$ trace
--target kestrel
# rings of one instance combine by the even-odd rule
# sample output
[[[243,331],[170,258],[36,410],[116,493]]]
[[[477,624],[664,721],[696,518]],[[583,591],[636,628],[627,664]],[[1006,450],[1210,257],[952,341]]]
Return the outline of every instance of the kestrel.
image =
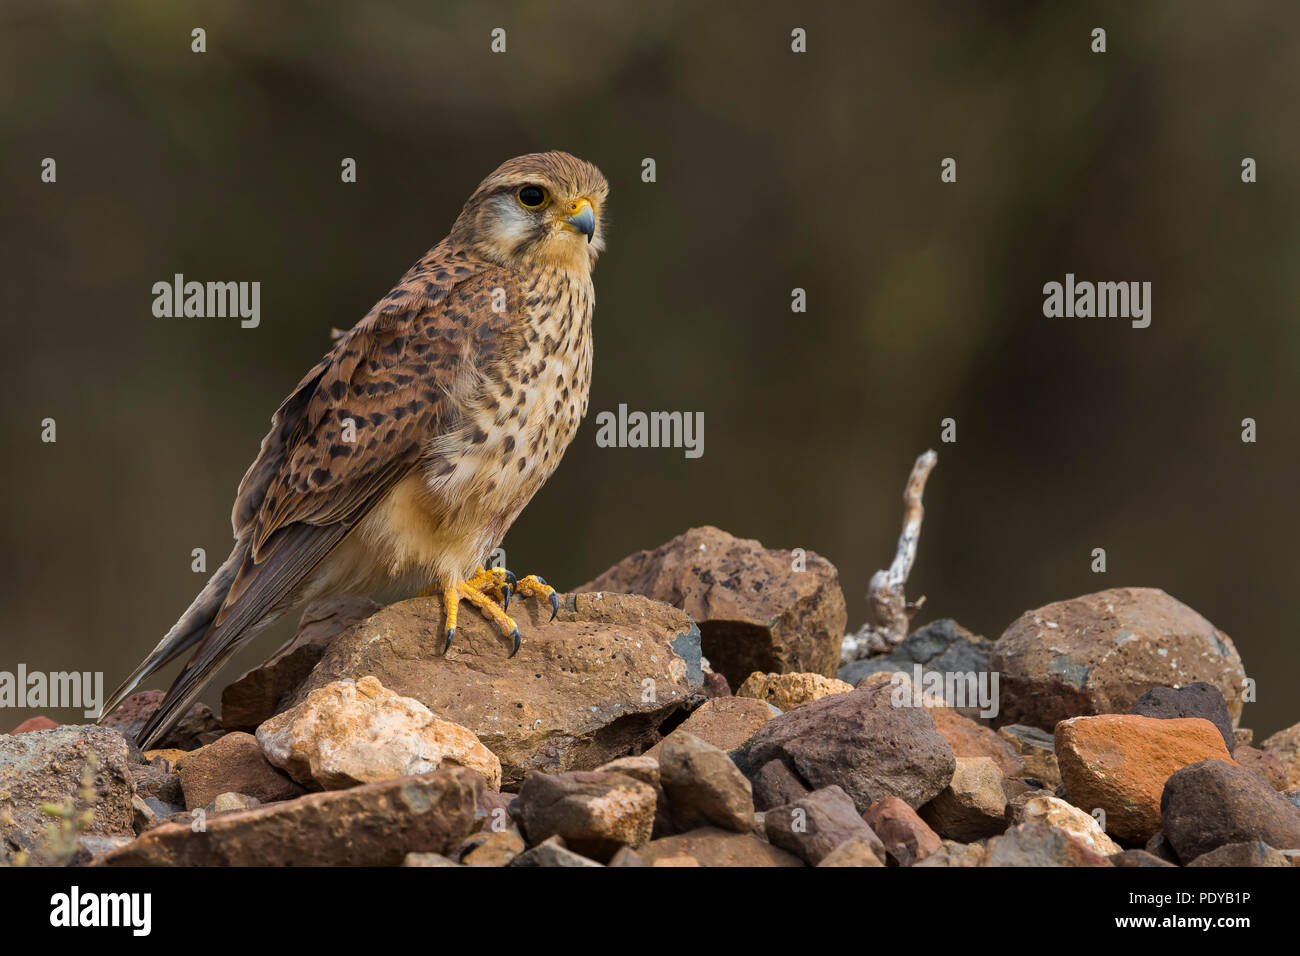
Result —
[[[177,623],[112,696],[103,713],[111,713],[150,673],[193,647],[189,660],[136,738],[148,749],[176,722],[222,665],[242,646],[290,609],[337,593],[368,593],[387,586],[442,591],[446,617],[446,647],[451,646],[461,599],[477,607],[519,646],[519,631],[506,612],[512,591],[558,603],[554,590],[536,575],[522,578],[483,566],[524,507],[556,468],[587,409],[592,363],[593,267],[603,247],[607,182],[596,166],[563,152],[546,152],[509,159],[483,181],[469,199],[451,229],[298,384],[277,410],[259,453],[240,483],[232,513],[235,548]]]

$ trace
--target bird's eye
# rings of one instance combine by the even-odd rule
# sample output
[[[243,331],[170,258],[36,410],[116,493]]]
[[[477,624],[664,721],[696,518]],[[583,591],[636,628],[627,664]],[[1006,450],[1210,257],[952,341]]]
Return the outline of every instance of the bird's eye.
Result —
[[[518,199],[521,204],[527,208],[536,209],[545,204],[547,197],[545,190],[540,187],[533,185],[526,185],[519,190],[518,195]]]

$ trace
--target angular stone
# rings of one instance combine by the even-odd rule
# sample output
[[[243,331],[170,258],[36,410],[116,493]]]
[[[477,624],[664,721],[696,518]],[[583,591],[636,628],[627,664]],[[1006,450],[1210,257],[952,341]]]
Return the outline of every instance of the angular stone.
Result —
[[[889,796],[870,805],[862,816],[882,843],[888,856],[899,866],[911,866],[938,850],[942,842],[940,836],[909,806],[897,797]]]
[[[935,729],[934,720],[924,708],[894,706],[889,684],[861,687],[850,693],[829,695],[776,717],[760,728],[736,756],[746,774],[753,774],[771,760],[781,760],[802,783],[814,790],[838,784],[854,801],[860,812],[885,796],[896,795],[915,808],[935,797],[950,781],[956,764],[950,746]]]
[[[357,681],[347,679],[331,683],[310,693],[304,701],[265,722],[257,731],[257,740],[269,761],[284,770],[298,782],[313,789],[342,789],[353,785],[429,772],[445,766],[462,766],[482,774],[490,790],[500,789],[501,763],[468,728],[438,718],[419,701],[395,694],[370,675]]]
[[[569,849],[562,838],[557,835],[551,837],[512,859],[509,866],[516,867],[598,867],[604,865]]]
[[[1108,867],[1113,865],[1108,858],[1089,849],[1084,843],[1065,831],[1041,822],[1033,821],[1012,826],[1005,833],[989,840],[982,866],[991,867]]]
[[[742,834],[716,828],[700,828],[686,833],[660,838],[637,848],[637,854],[650,866],[658,865],[662,861],[683,857],[693,860],[699,865],[709,867],[776,867],[803,866],[802,861],[796,856],[748,834]]]
[[[1210,721],[1221,731],[1229,755],[1233,755],[1235,744],[1235,732],[1225,699],[1218,687],[1200,680],[1179,688],[1164,686],[1153,688],[1138,698],[1130,712],[1137,715],[1163,719],[1199,717]]]
[[[1276,756],[1282,763],[1287,775],[1288,787],[1300,787],[1300,722],[1264,739],[1260,744],[1260,748]]]
[[[1199,718],[1152,718],[1126,714],[1110,714],[1064,720],[1056,727],[1056,754],[1069,801],[1089,813],[1099,808],[1106,812],[1106,832],[1119,841],[1142,844],[1161,828],[1160,800],[1165,783],[1175,771],[1201,760],[1230,759],[1221,735],[1212,722]]]
[[[195,866],[305,866],[326,865],[397,866],[412,852],[446,853],[457,845],[473,828],[478,791],[482,788],[482,776],[460,767],[421,775],[359,786],[346,790],[310,794],[288,801],[207,818],[205,833],[195,834],[187,823],[166,823],[151,829],[126,846],[96,860],[96,865]]]
[[[1300,810],[1248,769],[1218,760],[1207,760],[1183,767],[1167,779],[1160,805],[1165,836],[1181,860],[1189,861],[1227,844],[1261,841],[1278,850],[1300,849]]]
[[[213,814],[252,809],[262,805],[262,801],[249,795],[233,792],[226,792],[218,795],[205,809],[208,814]]]
[[[1025,774],[1039,780],[1047,789],[1054,789],[1061,785],[1060,772],[1054,750],[1054,735],[1035,727],[1019,724],[1000,726],[997,733],[1025,763]]]
[[[684,734],[666,739],[659,760],[660,782],[668,800],[671,821],[677,830],[684,831],[709,825],[740,832],[748,832],[754,829],[754,806],[751,783],[723,751],[690,734]]]
[[[1193,859],[1187,866],[1193,867],[1291,867],[1291,861],[1286,855],[1260,841],[1227,844]]]
[[[1204,681],[1217,687],[1224,696],[1230,716],[1236,722],[1242,712],[1241,689],[1246,674],[1231,639],[1190,608],[1155,588],[1116,588],[1048,605],[1025,613],[1002,634],[990,658],[989,668],[1000,673],[1001,706],[997,724],[1024,723],[1051,731],[1059,721],[1076,716],[1129,712],[1143,694],[1155,687]]]
[[[1121,847],[1112,840],[1101,828],[1097,820],[1089,814],[1061,799],[1044,793],[1038,793],[1016,803],[1012,819],[1015,823],[1040,822],[1065,831],[1078,839],[1087,847],[1100,855],[1109,857],[1122,851]]]
[[[577,591],[622,592],[640,594],[684,610],[700,627],[704,654],[734,688],[753,672],[813,672],[829,677],[835,676],[846,623],[846,608],[835,567],[812,551],[803,556],[804,569],[796,572],[793,552],[766,549],[756,540],[739,539],[715,527],[705,526],[691,530],[652,551],[641,551],[623,560]]]
[[[296,691],[319,661],[330,642],[339,634],[382,610],[383,606],[366,597],[353,595],[312,602],[305,608],[294,636],[264,663],[247,672],[224,689],[221,700],[221,719],[226,729],[252,732],[269,718],[288,708]]]
[[[255,797],[265,803],[290,799],[304,793],[304,788],[269,763],[252,735],[240,732],[227,734],[211,744],[189,754],[181,764],[180,777],[186,810],[207,807],[219,794],[230,792],[242,793]]]
[[[858,812],[853,802],[839,786],[830,786],[813,792],[792,804],[767,811],[764,816],[764,829],[769,842],[798,856],[811,866],[817,866],[824,857],[849,840],[865,843],[882,862],[886,852],[883,843]]]
[[[337,679],[373,676],[392,692],[418,700],[440,718],[470,729],[502,761],[502,787],[515,789],[530,770],[558,771],[593,768],[651,743],[662,722],[701,688],[699,631],[683,612],[633,595],[565,595],[556,620],[534,600],[512,602],[510,611],[522,631],[521,650],[509,659],[509,642],[476,612],[461,614],[453,646],[443,655],[443,610],[439,597],[415,598],[389,607],[337,637],[298,692],[297,700]]]
[[[530,844],[538,844],[552,836],[560,836],[567,847],[578,853],[604,863],[623,845],[636,846],[651,839],[657,797],[651,787],[635,779],[619,774],[580,771],[557,774],[531,773],[524,782],[519,794],[524,832]]]
[[[689,717],[669,733],[665,740],[681,734],[691,734],[727,752],[737,749],[750,739],[756,731],[768,721],[780,713],[776,708],[765,702],[745,697],[722,697],[706,701],[692,712]],[[661,741],[645,752],[646,756],[657,757],[665,742]]]
[[[1027,773],[1026,762],[1018,756],[1011,744],[989,728],[951,708],[945,707],[928,708],[935,723],[936,729],[947,741],[956,757],[987,757],[993,760],[1003,777],[1016,777]]]
[[[119,730],[93,726],[67,725],[56,728],[0,736],[0,865],[25,860],[26,865],[66,865],[76,849],[74,834],[95,837],[133,837],[135,812],[130,772],[131,759],[126,739]],[[50,828],[63,832],[59,819],[42,811],[45,804],[68,808],[79,815],[92,810],[90,818],[67,835],[72,845],[46,839]],[[83,799],[83,790],[90,792],[90,800]]]
[[[761,811],[795,802],[810,791],[780,759],[768,761],[754,774],[752,780],[756,809]]]
[[[649,786],[654,790],[656,797],[656,807],[653,836],[666,835],[672,831],[669,803],[661,782],[659,763],[657,759],[646,754],[636,757],[619,758],[597,767],[597,772],[624,774]]]
[[[854,690],[853,686],[841,680],[815,673],[762,673],[757,671],[750,674],[735,692],[737,697],[762,700],[783,712],[830,694],[846,693]]]
[[[944,838],[965,842],[970,842],[1002,832],[1006,827],[1006,799],[1002,784],[1002,776],[995,762],[989,757],[957,757],[955,770],[948,785],[918,811],[922,819]]]

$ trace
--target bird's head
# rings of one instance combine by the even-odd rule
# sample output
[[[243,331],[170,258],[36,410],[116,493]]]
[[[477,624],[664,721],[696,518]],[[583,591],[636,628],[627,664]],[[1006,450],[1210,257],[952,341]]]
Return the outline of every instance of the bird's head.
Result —
[[[609,184],[596,166],[562,151],[528,154],[508,160],[483,181],[465,205],[451,232],[452,241],[493,262],[512,267],[550,265],[587,272],[591,269],[603,248],[606,229],[605,205]]]

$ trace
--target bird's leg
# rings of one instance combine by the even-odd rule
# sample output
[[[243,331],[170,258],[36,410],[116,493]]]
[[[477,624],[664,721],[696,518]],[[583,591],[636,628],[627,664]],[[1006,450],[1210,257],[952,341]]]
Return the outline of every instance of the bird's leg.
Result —
[[[444,605],[446,609],[446,647],[450,647],[455,632],[459,601],[463,599],[473,604],[507,636],[513,639],[512,658],[520,647],[520,635],[517,625],[506,613],[512,593],[549,599],[552,609],[552,621],[558,612],[558,594],[544,580],[533,574],[519,580],[505,568],[480,568],[472,578],[443,588]]]

